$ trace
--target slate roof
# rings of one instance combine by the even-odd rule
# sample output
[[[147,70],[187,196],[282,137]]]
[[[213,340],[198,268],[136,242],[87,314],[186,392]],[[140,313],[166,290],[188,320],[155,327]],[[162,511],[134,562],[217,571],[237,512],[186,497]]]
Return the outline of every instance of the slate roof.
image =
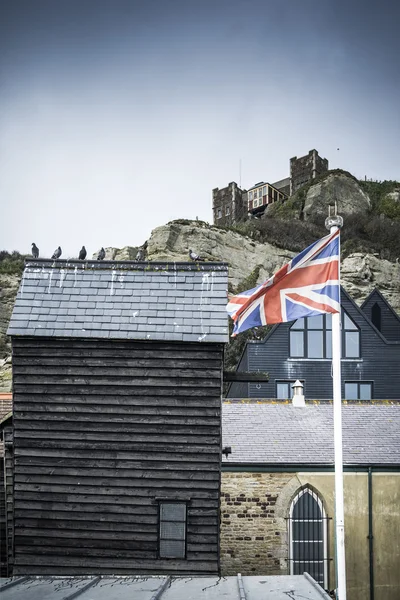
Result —
[[[334,465],[333,412],[332,402],[325,402],[308,404],[304,407],[295,407],[291,404],[277,401],[253,400],[224,402],[222,416],[223,446],[231,446],[232,452],[228,459],[223,459],[224,464],[247,463],[286,465]],[[364,403],[343,404],[342,410],[343,434],[343,456],[345,465],[400,465],[400,403]]]
[[[228,342],[228,320],[225,308],[227,300],[228,267],[226,263],[169,263],[116,261],[51,261],[50,260],[27,260],[7,333],[13,336],[44,336],[148,340]]]

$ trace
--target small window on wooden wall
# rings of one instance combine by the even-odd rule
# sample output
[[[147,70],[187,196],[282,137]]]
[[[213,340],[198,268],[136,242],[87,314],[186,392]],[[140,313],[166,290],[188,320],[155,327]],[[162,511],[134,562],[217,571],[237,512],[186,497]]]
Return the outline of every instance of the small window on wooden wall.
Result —
[[[186,534],[187,506],[185,502],[160,502],[159,507],[159,557],[168,559],[171,558],[177,558],[186,559]]]

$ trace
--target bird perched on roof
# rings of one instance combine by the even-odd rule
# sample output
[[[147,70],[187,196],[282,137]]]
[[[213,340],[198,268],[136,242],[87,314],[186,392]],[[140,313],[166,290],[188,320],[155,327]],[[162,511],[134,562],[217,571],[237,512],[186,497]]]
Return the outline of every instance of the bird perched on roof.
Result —
[[[39,256],[39,249],[34,242],[33,244],[32,242],[32,257],[34,258],[38,258]]]
[[[51,258],[55,260],[56,260],[61,257],[62,251],[60,245],[54,252]]]
[[[196,261],[204,261],[205,259],[194,252],[193,250],[189,249],[189,256],[191,260]]]
[[[143,261],[145,258],[145,252],[143,248],[139,248],[136,257],[136,261]]]
[[[105,251],[103,247],[102,247],[99,252],[97,258],[97,260],[104,260],[105,256]]]
[[[79,253],[79,258],[80,260],[84,260],[86,258],[87,252],[85,246],[82,246],[82,247]]]

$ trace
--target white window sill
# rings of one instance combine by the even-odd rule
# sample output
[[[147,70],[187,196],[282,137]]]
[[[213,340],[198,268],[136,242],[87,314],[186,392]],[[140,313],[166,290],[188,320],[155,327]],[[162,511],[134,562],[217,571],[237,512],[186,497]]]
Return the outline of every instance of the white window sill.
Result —
[[[332,362],[331,358],[291,358],[290,357],[286,360],[293,362],[316,362],[314,361],[323,362]],[[342,358],[341,361],[346,362],[363,362],[363,358]]]

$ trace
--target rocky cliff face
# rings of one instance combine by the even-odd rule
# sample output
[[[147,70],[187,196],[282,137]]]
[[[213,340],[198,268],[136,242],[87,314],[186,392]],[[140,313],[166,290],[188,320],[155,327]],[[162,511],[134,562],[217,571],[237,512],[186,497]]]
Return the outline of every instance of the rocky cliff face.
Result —
[[[173,222],[153,230],[148,243],[148,260],[188,261],[188,249],[192,249],[210,261],[223,261],[229,263],[229,284],[236,290],[255,268],[259,266],[258,284],[263,281],[294,256],[293,252],[280,249],[270,244],[258,242],[234,232],[190,222],[186,223]],[[400,265],[377,257],[371,254],[353,253],[342,261],[342,283],[345,288],[357,302],[361,303],[374,288],[378,287],[395,309],[400,313]]]

